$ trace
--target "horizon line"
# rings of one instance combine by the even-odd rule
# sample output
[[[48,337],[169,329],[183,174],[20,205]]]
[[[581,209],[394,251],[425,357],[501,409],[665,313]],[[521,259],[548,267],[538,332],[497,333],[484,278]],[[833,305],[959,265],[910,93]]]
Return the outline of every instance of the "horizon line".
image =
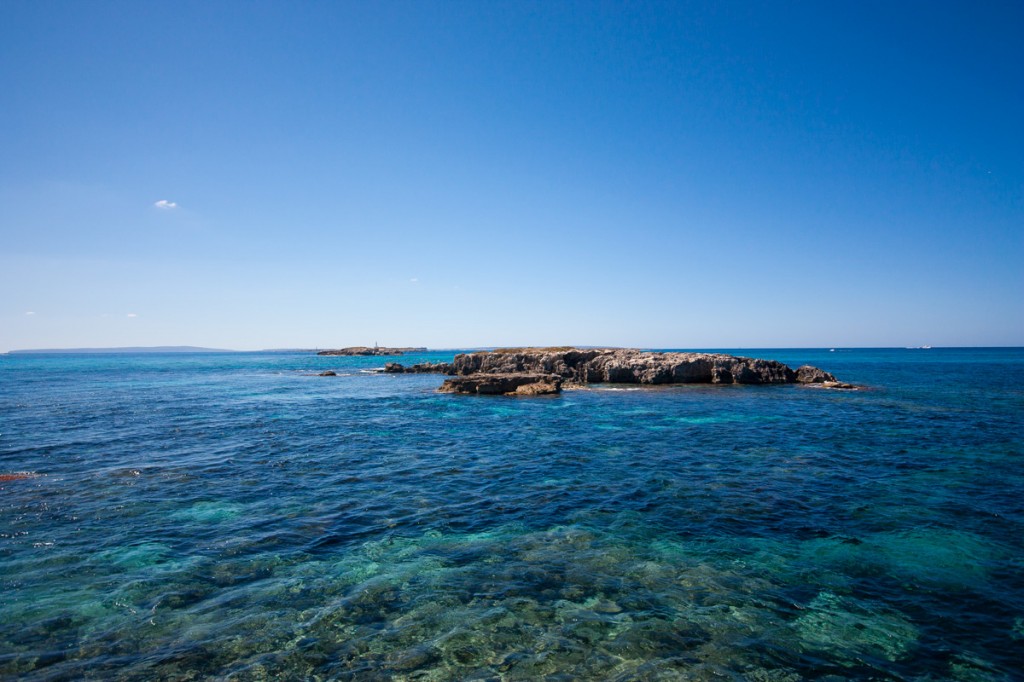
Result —
[[[587,349],[624,349],[658,351],[738,350],[825,350],[832,351],[855,350],[926,350],[949,349],[1024,349],[1024,345],[915,346],[895,345],[861,346],[738,346],[633,346],[586,344],[567,344],[562,346],[482,345],[448,346],[444,347],[425,347],[427,352],[436,352],[465,350],[478,351],[502,348],[530,348],[565,347]],[[273,352],[314,352],[346,347],[342,346],[303,346],[251,349],[220,348],[186,345],[155,345],[151,346],[111,346],[48,348],[23,348],[0,351],[0,355],[21,354],[63,354],[155,352],[176,353],[250,353]]]

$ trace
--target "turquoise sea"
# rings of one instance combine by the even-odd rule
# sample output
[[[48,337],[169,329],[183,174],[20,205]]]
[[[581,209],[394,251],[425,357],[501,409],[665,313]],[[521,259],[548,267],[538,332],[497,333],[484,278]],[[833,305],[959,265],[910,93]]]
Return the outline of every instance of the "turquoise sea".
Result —
[[[441,376],[368,374],[384,360],[278,353],[0,356],[0,477],[0,563],[0,678],[23,680],[756,680],[1022,680],[1024,653],[1024,349],[936,349],[743,350],[740,354],[816,365],[867,389],[849,392],[794,386],[599,387],[540,398],[471,397],[435,393]],[[402,358],[404,362],[451,359],[454,351]]]

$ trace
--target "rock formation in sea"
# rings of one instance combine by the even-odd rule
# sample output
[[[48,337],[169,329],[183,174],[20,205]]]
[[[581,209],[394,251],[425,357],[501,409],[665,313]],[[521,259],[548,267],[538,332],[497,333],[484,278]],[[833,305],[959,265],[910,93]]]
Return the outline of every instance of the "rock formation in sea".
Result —
[[[316,354],[323,356],[397,356],[409,353],[419,353],[426,352],[428,349],[421,347],[366,347],[361,346],[357,347],[350,347],[338,349],[328,349],[320,351]]]
[[[438,390],[444,392],[485,395],[540,395],[560,393],[563,380],[561,376],[554,374],[510,373],[512,374],[494,373],[476,373],[447,379]]]
[[[528,390],[521,387],[540,383],[549,384],[551,388],[542,392],[557,392],[563,383],[568,386],[580,386],[595,383],[619,383],[651,385],[701,383],[712,384],[814,384],[831,388],[854,388],[849,384],[838,381],[832,374],[811,366],[802,366],[795,371],[781,362],[713,353],[653,352],[634,349],[581,349],[561,348],[515,348],[460,354],[450,363],[423,363],[407,367],[397,363],[387,363],[383,371],[389,373],[438,373],[459,377],[446,381],[440,390],[447,392],[524,394]]]

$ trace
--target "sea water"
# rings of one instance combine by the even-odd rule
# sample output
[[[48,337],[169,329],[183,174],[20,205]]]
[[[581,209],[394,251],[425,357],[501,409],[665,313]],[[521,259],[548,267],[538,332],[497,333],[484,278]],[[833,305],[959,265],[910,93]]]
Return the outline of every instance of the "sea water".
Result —
[[[531,398],[438,395],[439,376],[372,374],[381,358],[320,357],[310,353],[0,355],[0,476],[0,577],[0,677],[5,679],[458,680],[469,679],[1020,680],[1024,659],[1024,357],[1022,349],[750,350],[741,354],[821,367],[865,389],[844,391],[796,386],[682,386],[626,390],[620,385]],[[402,358],[405,362],[452,359],[450,352]]]

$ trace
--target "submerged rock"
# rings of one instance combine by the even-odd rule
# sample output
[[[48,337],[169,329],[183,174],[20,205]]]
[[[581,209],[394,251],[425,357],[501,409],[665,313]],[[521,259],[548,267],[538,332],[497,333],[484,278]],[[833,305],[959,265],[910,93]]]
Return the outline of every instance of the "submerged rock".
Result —
[[[22,472],[15,472],[0,474],[0,482],[5,482],[35,478],[41,476],[37,472],[24,471]]]
[[[320,376],[337,376],[336,372],[330,370],[326,370],[328,371],[321,372],[317,375]]]
[[[802,648],[811,651],[827,652],[842,664],[854,666],[864,657],[874,657],[894,662],[908,655],[916,645],[919,635],[918,630],[905,615],[889,608],[860,601],[848,596],[841,596],[827,591],[821,593],[805,607],[805,613],[791,624],[800,637]]]
[[[388,373],[437,373],[467,377],[499,375],[545,374],[559,376],[563,381],[576,385],[595,383],[624,383],[653,385],[695,383],[720,384],[781,384],[790,383],[815,384],[835,388],[854,388],[849,384],[839,382],[832,374],[810,366],[804,366],[795,371],[781,362],[713,353],[654,352],[631,349],[580,349],[559,347],[555,348],[515,348],[460,354],[450,363],[422,363],[408,368],[396,363],[388,363],[383,370]]]

